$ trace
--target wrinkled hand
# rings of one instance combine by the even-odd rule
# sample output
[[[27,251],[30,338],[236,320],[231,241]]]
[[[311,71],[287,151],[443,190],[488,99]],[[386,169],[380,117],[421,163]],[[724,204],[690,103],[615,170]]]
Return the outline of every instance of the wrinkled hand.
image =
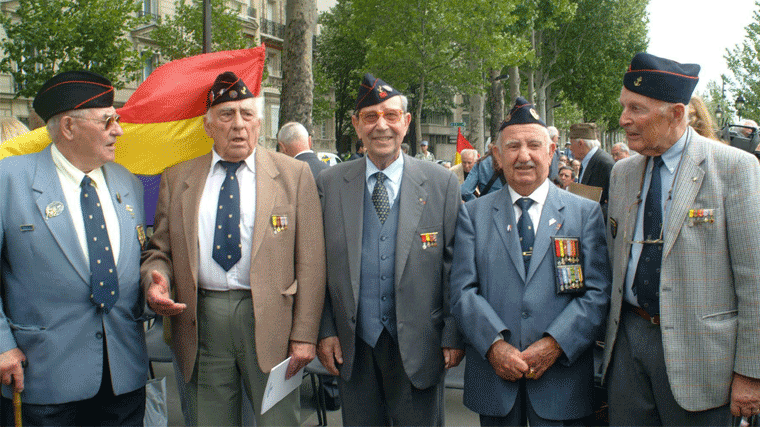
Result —
[[[525,378],[536,380],[540,378],[556,361],[562,354],[562,350],[559,345],[553,337],[547,336],[533,343],[521,353],[522,358],[529,366],[529,371]]]
[[[168,280],[156,270],[151,270],[151,283],[146,294],[146,299],[149,306],[156,314],[163,316],[173,316],[179,314],[185,310],[186,304],[174,302],[170,297]]]
[[[442,348],[443,356],[445,364],[445,369],[449,369],[458,366],[461,362],[464,357],[465,353],[463,349],[449,348],[445,347]]]
[[[291,357],[286,373],[286,379],[290,378],[297,373],[302,368],[309,364],[316,356],[316,345],[306,342],[290,341],[288,356]]]
[[[498,376],[507,381],[514,382],[520,379],[528,372],[529,368],[528,364],[523,360],[520,351],[505,341],[500,339],[493,344],[489,349],[486,355],[487,359],[495,371]]]
[[[331,375],[339,376],[339,371],[337,365],[342,365],[343,363],[342,353],[340,343],[336,336],[322,338],[318,343],[317,352],[318,357],[321,363]]]
[[[13,383],[14,392],[20,392],[24,390],[24,374],[22,366],[22,362],[26,362],[26,358],[23,352],[19,348],[15,348],[0,354],[0,375],[3,384],[10,385]]]
[[[732,384],[730,408],[732,415],[739,417],[749,417],[760,413],[760,379],[750,378],[734,372]]]

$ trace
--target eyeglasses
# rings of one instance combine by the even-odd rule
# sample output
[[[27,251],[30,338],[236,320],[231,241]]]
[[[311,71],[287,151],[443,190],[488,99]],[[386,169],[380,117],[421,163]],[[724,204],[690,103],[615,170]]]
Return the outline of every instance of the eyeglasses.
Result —
[[[384,117],[385,121],[390,124],[394,124],[400,121],[403,116],[403,111],[399,109],[395,109],[393,110],[361,112],[360,111],[359,118],[366,124],[373,124],[377,122],[381,116]]]
[[[103,118],[93,118],[74,116],[70,116],[77,119],[93,121],[98,122],[105,123],[104,130],[109,130],[113,123],[120,123],[121,116],[117,115],[113,115]]]

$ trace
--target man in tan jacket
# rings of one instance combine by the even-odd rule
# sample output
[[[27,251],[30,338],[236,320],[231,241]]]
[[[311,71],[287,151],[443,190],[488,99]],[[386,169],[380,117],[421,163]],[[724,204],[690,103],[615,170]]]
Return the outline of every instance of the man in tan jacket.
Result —
[[[291,357],[287,375],[291,376],[315,357],[315,346],[324,296],[325,257],[321,210],[312,173],[306,163],[256,147],[260,129],[263,103],[230,71],[218,76],[209,94],[209,109],[204,119],[205,130],[214,141],[213,152],[176,165],[163,172],[155,221],[155,232],[143,256],[141,274],[148,304],[158,314],[171,317],[172,347],[192,399],[197,397],[198,425],[240,425],[241,378],[253,406],[257,425],[299,425],[299,395],[295,391],[262,415],[261,403],[269,371],[287,357]]]

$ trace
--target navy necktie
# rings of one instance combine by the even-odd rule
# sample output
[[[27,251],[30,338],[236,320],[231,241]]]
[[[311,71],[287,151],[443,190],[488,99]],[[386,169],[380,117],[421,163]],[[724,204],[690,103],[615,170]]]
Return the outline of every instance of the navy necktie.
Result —
[[[90,177],[85,175],[81,182],[80,202],[84,221],[90,267],[90,277],[91,299],[92,303],[103,310],[107,314],[118,300],[119,295],[118,278],[112,250],[99,197]]]
[[[375,174],[377,180],[371,196],[373,204],[376,210],[379,219],[382,225],[387,218],[390,210],[388,193],[384,183],[386,177],[383,172],[378,172]]]
[[[220,188],[216,219],[212,257],[225,271],[229,271],[241,258],[240,228],[240,204],[239,200],[240,194],[239,186],[236,176],[236,172],[243,162],[233,162],[222,161],[218,162],[226,169],[226,176]]]
[[[659,314],[659,297],[660,273],[663,244],[659,243],[644,243],[635,274],[633,289],[639,304],[651,317]],[[645,202],[643,228],[645,241],[654,241],[660,239],[662,226],[661,188],[660,170],[663,163],[662,158],[658,156],[653,158],[654,165],[650,185]]]
[[[532,254],[535,236],[531,219],[528,211],[533,203],[532,199],[526,197],[522,197],[516,202],[522,211],[522,213],[517,225],[525,268],[526,274],[528,270]]]

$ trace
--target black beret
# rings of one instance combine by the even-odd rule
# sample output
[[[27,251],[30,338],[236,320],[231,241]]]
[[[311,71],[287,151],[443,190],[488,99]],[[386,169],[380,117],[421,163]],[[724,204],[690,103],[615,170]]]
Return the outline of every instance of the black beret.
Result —
[[[244,82],[231,71],[227,71],[218,75],[209,92],[207,103],[208,108],[225,102],[236,101],[249,98],[253,98],[254,94],[248,89]]]
[[[499,131],[503,130],[506,127],[511,125],[526,124],[538,124],[546,128],[546,125],[540,118],[534,107],[534,105],[529,103],[524,97],[517,97],[514,107],[512,109],[500,126]]]
[[[372,74],[368,73],[364,75],[364,76],[358,92],[355,111],[358,111],[362,108],[374,105],[381,103],[394,96],[401,95],[401,93],[379,78],[375,78]]]
[[[114,88],[108,79],[94,72],[82,70],[83,71],[71,71],[63,72],[53,77],[43,84],[34,99],[33,106],[36,113],[46,122],[55,115],[66,111],[90,108],[105,108],[113,106]]]
[[[682,64],[668,59],[662,58],[646,53],[638,53],[633,59],[624,77],[624,87],[633,92],[655,99],[671,103],[680,103],[688,105],[693,91],[699,80],[698,76],[700,69],[699,64]]]

